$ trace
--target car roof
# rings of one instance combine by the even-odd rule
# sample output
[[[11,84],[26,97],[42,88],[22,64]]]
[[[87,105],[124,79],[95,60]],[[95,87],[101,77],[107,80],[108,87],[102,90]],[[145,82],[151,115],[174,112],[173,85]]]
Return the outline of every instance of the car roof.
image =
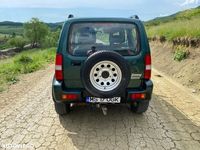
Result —
[[[75,22],[129,22],[131,23],[136,22],[140,22],[140,21],[139,19],[127,18],[70,18],[64,23],[72,22],[70,23]]]

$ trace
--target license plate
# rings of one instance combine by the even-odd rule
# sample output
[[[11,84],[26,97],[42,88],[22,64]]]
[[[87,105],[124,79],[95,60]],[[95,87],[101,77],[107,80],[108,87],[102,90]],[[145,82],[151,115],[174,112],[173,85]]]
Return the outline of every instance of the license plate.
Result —
[[[120,103],[121,101],[121,97],[107,98],[101,98],[91,97],[87,97],[86,100],[86,102],[91,103]]]

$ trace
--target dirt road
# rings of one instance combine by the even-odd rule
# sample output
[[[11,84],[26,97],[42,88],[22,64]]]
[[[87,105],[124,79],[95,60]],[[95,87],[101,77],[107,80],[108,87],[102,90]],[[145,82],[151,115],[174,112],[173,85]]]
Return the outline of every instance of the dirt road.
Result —
[[[149,110],[143,115],[132,114],[127,106],[110,106],[108,110],[108,115],[104,116],[100,110],[90,107],[79,106],[74,108],[70,115],[64,117],[60,117],[55,113],[53,103],[51,97],[51,81],[53,73],[53,66],[50,66],[48,69],[39,71],[35,73],[23,76],[20,83],[14,85],[6,92],[0,94],[0,149],[47,149],[70,150],[79,149],[106,150],[110,149],[115,150],[139,150],[150,149],[154,150],[159,149],[167,149],[196,150],[200,149],[200,100],[189,93],[183,88],[158,72],[154,71],[153,79],[155,84],[153,96]]]

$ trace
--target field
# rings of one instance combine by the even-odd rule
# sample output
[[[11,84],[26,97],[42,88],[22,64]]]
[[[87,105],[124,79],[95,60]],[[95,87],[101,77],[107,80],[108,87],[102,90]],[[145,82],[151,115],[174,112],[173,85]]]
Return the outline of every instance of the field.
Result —
[[[9,26],[5,25],[7,26],[0,26],[0,33],[3,34],[8,34],[12,35],[14,33],[17,35],[22,35],[23,33],[23,26]]]
[[[55,48],[51,48],[47,49],[33,49],[28,51],[22,52],[15,56],[11,58],[0,60],[0,92],[6,89],[9,84],[15,84],[19,79],[19,75],[22,74],[30,73],[40,69],[53,62],[54,61],[55,53]]]
[[[178,13],[167,17],[158,18],[147,22],[145,23],[147,31],[148,36],[151,37],[159,36],[163,36],[168,40],[170,41],[178,37],[185,37],[196,38],[200,38],[200,7],[199,7],[192,9],[181,12]]]

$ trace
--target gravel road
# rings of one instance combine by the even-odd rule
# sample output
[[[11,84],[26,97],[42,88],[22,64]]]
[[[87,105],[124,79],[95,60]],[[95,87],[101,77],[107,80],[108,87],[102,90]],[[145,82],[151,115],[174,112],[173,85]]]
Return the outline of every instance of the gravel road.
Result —
[[[30,74],[22,76],[21,80],[18,84],[11,86],[9,90],[0,94],[0,149],[37,149],[80,150],[129,150],[161,149],[200,150],[200,100],[191,94],[185,89],[167,77],[155,70],[153,74],[153,79],[155,86],[152,100],[148,111],[142,115],[133,114],[126,105],[109,106],[108,111],[108,115],[105,117],[99,109],[89,106],[75,106],[69,116],[60,117],[55,113],[52,99],[51,98],[51,82],[54,68],[51,66],[46,69]]]

